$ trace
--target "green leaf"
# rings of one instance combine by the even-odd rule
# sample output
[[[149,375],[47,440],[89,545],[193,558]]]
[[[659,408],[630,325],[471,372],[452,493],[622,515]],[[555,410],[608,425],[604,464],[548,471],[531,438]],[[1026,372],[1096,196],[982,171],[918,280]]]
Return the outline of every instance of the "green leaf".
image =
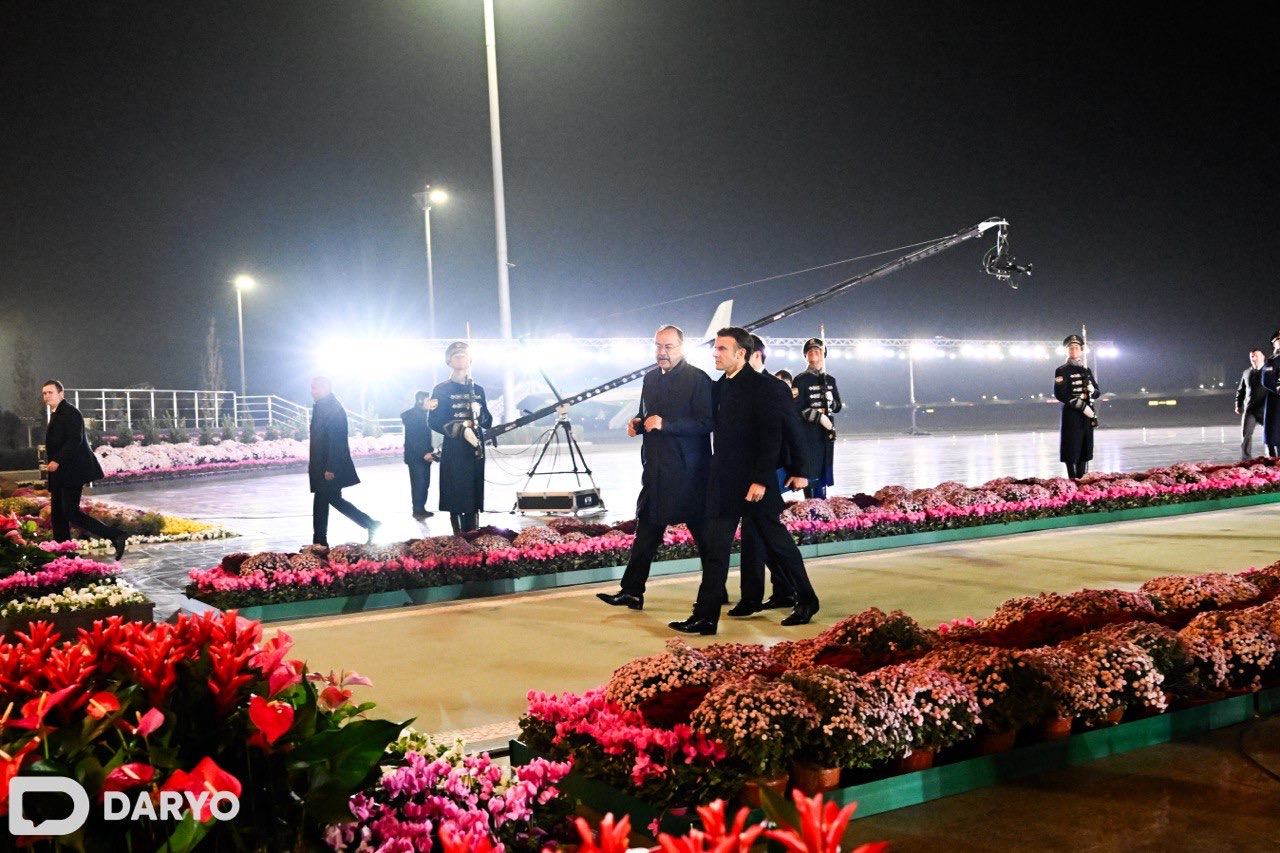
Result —
[[[203,823],[196,821],[193,814],[188,810],[183,816],[167,840],[158,849],[157,853],[187,853],[196,847],[213,826],[214,820]]]
[[[355,720],[342,728],[321,732],[298,746],[290,755],[290,767],[294,769],[310,768],[317,765],[323,765],[336,784],[352,792],[382,759],[388,745],[396,740],[405,724],[384,720]]]
[[[760,785],[761,807],[767,817],[779,826],[786,825],[800,832],[800,816],[793,802],[789,800],[769,786]]]

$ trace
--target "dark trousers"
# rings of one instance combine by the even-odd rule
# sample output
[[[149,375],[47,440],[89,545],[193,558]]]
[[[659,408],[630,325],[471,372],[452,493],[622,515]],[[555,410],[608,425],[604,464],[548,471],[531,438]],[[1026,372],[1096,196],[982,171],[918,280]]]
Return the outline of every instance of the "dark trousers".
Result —
[[[727,518],[708,518],[703,527],[703,535],[706,547],[702,552],[702,578],[692,616],[718,622],[728,570],[734,535],[739,523],[739,517]],[[756,527],[766,555],[775,562],[783,577],[790,581],[796,592],[797,604],[818,608],[818,599],[808,579],[799,550],[789,533],[776,516],[761,516],[751,515],[743,520],[745,525],[750,524]]]
[[[1089,460],[1085,460],[1076,463],[1066,462],[1067,476],[1072,479],[1078,479],[1082,477],[1087,473],[1088,469]]]
[[[1242,441],[1241,445],[1242,461],[1254,458],[1252,447],[1255,429],[1262,423],[1262,414],[1246,411],[1242,414]]]
[[[423,460],[416,460],[407,463],[410,481],[412,510],[414,514],[425,514],[427,497],[431,479],[431,464]]]
[[[778,560],[767,553],[759,526],[755,523],[748,523],[749,519],[744,517],[741,534],[740,585],[742,602],[759,605],[764,599],[766,565],[770,575],[773,597],[795,597],[795,591],[791,581],[778,570]]]
[[[51,522],[53,537],[55,541],[66,541],[71,539],[71,524],[97,538],[113,540],[124,532],[119,529],[109,526],[83,512],[80,508],[83,485],[61,486],[51,489]]]
[[[667,525],[638,521],[634,540],[630,555],[620,586],[622,592],[643,597],[653,560],[662,542]],[[706,553],[702,523],[692,523],[689,527],[700,556]],[[724,595],[724,587],[722,583],[720,595]]]
[[[360,526],[368,531],[373,525],[373,519],[342,497],[341,489],[324,489],[315,491],[313,506],[313,544],[328,545],[327,535],[329,508],[331,506]]]

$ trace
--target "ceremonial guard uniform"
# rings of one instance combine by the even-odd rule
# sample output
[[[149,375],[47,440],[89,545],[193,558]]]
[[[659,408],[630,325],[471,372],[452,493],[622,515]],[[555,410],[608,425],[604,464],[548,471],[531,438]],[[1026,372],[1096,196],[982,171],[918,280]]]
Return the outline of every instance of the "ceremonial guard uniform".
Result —
[[[1069,353],[1068,361],[1055,370],[1054,395],[1062,404],[1060,443],[1060,460],[1066,464],[1068,477],[1081,478],[1086,472],[1093,455],[1093,430],[1098,425],[1093,406],[1100,391],[1090,369],[1084,365],[1080,357],[1084,343],[1078,335],[1069,335],[1063,342]]]
[[[484,431],[492,426],[493,418],[488,409],[484,389],[455,368],[455,375],[434,387],[432,397],[438,403],[429,413],[428,421],[432,429],[443,436],[440,452],[440,510],[450,513],[454,532],[476,530],[484,499]],[[458,341],[448,347],[446,362],[453,366],[450,360],[457,354],[467,354],[467,367],[470,363],[467,344]]]
[[[810,485],[805,490],[806,497],[826,498],[826,488],[834,483],[833,471],[835,434],[832,417],[842,409],[842,403],[835,378],[824,371],[825,345],[820,338],[811,338],[803,345],[806,358],[814,351],[809,368],[795,377],[792,384],[795,391],[795,404],[801,419],[805,446],[804,458],[808,461],[806,475]]]
[[[1261,377],[1262,386],[1267,390],[1263,424],[1267,456],[1280,456],[1280,329],[1272,337],[1274,352],[1262,368]]]

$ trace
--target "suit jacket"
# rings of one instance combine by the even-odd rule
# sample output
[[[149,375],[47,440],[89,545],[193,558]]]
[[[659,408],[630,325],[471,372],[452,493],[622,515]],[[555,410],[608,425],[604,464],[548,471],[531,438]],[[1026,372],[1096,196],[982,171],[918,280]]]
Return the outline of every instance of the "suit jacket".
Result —
[[[103,478],[104,473],[97,458],[92,451],[85,433],[83,415],[70,403],[64,400],[52,412],[46,430],[45,444],[48,461],[58,463],[58,470],[49,474],[50,489],[81,486]]]
[[[1262,370],[1250,367],[1244,370],[1237,387],[1236,398],[1236,407],[1243,412],[1251,413],[1258,417],[1262,416],[1266,401],[1266,391],[1261,382],[1261,376]]]
[[[404,426],[404,443],[403,460],[406,464],[415,463],[424,463],[425,455],[433,452],[432,432],[428,423],[428,412],[420,407],[416,406],[402,412],[400,417]]]
[[[776,379],[776,387],[765,386],[771,404],[782,413],[783,442],[777,467],[785,469],[789,476],[807,477],[807,460],[806,439],[801,419],[794,402],[795,398],[792,385],[786,382]],[[770,375],[765,371],[764,376]]]
[[[711,463],[712,399],[712,382],[706,373],[683,360],[664,374],[659,368],[645,374],[637,417],[641,419],[642,443],[641,455],[643,467],[641,489],[637,502],[637,518],[647,523],[664,525],[694,522],[702,518],[705,510],[705,487]],[[643,431],[643,421],[654,414],[663,419],[662,430]]]
[[[345,409],[332,393],[314,402],[310,431],[309,476],[311,491],[336,490],[355,485],[360,482],[350,453],[348,435],[348,421]],[[325,480],[324,472],[333,472],[334,480]]]
[[[783,443],[783,419],[781,411],[771,403],[771,385],[779,383],[774,377],[761,374],[744,366],[733,378],[722,376],[715,384],[713,391],[714,422],[713,451],[707,494],[707,515],[712,518],[736,518],[747,512],[777,516],[784,508],[777,484],[776,470]],[[760,502],[749,504],[744,499],[751,484],[765,485],[765,496]]]

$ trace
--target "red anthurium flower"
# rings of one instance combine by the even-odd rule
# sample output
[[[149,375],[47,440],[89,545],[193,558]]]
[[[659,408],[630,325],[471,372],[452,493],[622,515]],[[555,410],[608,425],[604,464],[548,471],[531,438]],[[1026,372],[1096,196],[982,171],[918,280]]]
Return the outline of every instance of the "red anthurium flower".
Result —
[[[475,829],[471,831],[461,829],[450,823],[445,823],[440,828],[439,832],[441,847],[444,853],[492,853],[500,848],[495,846],[487,831],[483,829]],[[587,848],[581,848],[584,852]]]
[[[353,690],[343,689],[352,686],[372,686],[371,680],[353,671],[349,672],[344,670],[340,675],[335,675],[332,670],[326,677],[317,672],[307,675],[308,680],[329,685],[321,691],[318,697],[318,704],[323,711],[331,712],[343,706],[353,694]]]
[[[630,825],[629,816],[624,815],[616,824],[612,812],[605,814],[599,825],[600,832],[598,842],[588,822],[583,818],[577,818],[575,824],[582,841],[579,850],[583,853],[625,853],[629,848]]]
[[[136,725],[123,720],[119,720],[120,727],[131,733],[142,737],[146,737],[161,727],[165,721],[164,713],[156,708],[151,708],[145,714],[137,711],[136,716],[137,721]]]
[[[141,763],[128,763],[114,769],[106,776],[103,786],[103,792],[112,791],[124,791],[142,785],[149,784],[154,778],[155,770],[152,766]]]
[[[58,706],[61,701],[77,690],[77,686],[73,685],[62,689],[53,693],[43,692],[26,702],[22,707],[23,718],[9,720],[8,725],[15,728],[36,729],[43,725],[44,718],[51,711]]]
[[[250,719],[264,736],[268,744],[272,744],[289,730],[294,720],[294,708],[286,702],[274,701],[269,702],[257,694],[250,696],[249,711]]]
[[[89,698],[86,708],[87,713],[95,719],[101,719],[109,714],[119,710],[121,706],[117,697],[111,692],[103,691],[94,694]]]
[[[36,736],[11,755],[0,748],[0,815],[6,814],[8,810],[8,800],[10,781],[19,773],[26,755],[36,748],[40,742],[40,738]]]
[[[223,770],[209,757],[204,757],[193,769],[190,773],[180,769],[173,773],[160,789],[164,791],[190,792],[197,799],[202,793],[212,794],[225,791],[239,797],[242,790],[241,782],[233,775]],[[196,820],[203,822],[211,818],[210,797],[206,797],[200,808],[195,814]]]

